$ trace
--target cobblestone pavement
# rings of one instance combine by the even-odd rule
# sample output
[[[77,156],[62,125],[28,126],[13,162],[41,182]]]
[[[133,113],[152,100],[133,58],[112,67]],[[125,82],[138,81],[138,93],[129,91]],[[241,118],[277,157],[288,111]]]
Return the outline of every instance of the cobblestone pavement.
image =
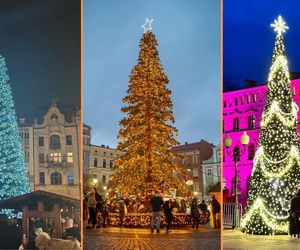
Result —
[[[223,244],[224,250],[241,250],[241,249],[245,250],[249,249],[270,250],[300,250],[300,239],[290,237],[289,235],[277,235],[273,236],[253,235],[247,235],[238,230],[223,230],[222,234],[223,240]]]
[[[84,229],[84,243],[83,250],[115,250],[119,249],[126,250],[132,249],[137,250],[137,249],[144,250],[169,250],[174,249],[179,250],[188,249],[190,250],[203,249],[220,250],[220,230],[205,228],[201,228],[197,231],[193,231],[190,226],[177,229],[173,229],[169,234],[165,230],[161,230],[158,234],[155,230],[152,235],[149,229],[138,229],[126,228],[106,227],[108,228],[92,229]]]

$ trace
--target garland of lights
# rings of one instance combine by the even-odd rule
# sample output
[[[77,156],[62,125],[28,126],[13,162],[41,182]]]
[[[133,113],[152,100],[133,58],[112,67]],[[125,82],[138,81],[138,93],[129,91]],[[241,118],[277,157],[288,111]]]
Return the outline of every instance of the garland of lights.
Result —
[[[287,28],[280,15],[273,25],[277,34],[268,81],[268,91],[266,103],[261,122],[261,127],[258,150],[255,155],[247,204],[247,212],[242,218],[241,226],[243,231],[247,233],[268,235],[287,233],[289,229],[289,204],[296,191],[300,188],[300,153],[298,140],[297,123],[297,114],[299,110],[298,106],[293,102],[290,86],[290,80],[284,44],[283,34]]]
[[[292,111],[287,113],[282,111],[279,106],[277,101],[274,101],[271,106],[270,110],[265,113],[264,114],[262,118],[261,125],[261,127],[265,127],[274,117],[275,116],[286,126],[290,127],[295,125],[297,114],[297,113],[299,110],[299,109],[296,103],[292,102]],[[286,116],[291,116],[291,118],[287,118]]]

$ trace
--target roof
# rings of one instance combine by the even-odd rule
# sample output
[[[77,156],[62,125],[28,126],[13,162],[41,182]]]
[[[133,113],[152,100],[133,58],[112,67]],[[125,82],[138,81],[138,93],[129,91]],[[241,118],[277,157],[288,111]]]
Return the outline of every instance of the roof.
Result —
[[[71,206],[80,207],[80,200],[48,192],[40,190],[38,190],[33,192],[14,197],[9,198],[4,200],[0,200],[0,208],[8,208],[21,210],[23,206],[37,200],[46,202],[49,204],[57,204]]]
[[[221,192],[221,184],[219,181],[217,184],[210,188],[208,192],[210,193]]]
[[[172,148],[172,151],[178,152],[177,153],[186,151],[199,150],[201,155],[201,160],[205,160],[209,159],[212,155],[213,153],[213,149],[214,145],[204,140],[200,140],[202,141],[198,142],[187,144],[176,146]]]

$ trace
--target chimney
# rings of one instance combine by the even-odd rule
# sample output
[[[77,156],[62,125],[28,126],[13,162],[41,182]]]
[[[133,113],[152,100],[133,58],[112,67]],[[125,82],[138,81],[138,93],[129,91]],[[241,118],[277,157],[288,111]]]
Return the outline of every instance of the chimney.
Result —
[[[24,124],[25,122],[25,118],[19,118],[19,122],[20,124]]]
[[[246,79],[245,81],[247,89],[249,87],[255,87],[256,85],[256,81],[251,79]]]

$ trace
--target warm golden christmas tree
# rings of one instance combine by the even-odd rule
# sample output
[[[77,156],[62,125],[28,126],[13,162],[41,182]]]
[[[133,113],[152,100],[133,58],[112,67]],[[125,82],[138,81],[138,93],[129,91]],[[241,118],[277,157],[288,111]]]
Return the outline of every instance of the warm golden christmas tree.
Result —
[[[113,185],[119,192],[133,194],[144,193],[155,190],[162,190],[166,193],[172,192],[175,188],[182,193],[185,193],[185,184],[183,170],[172,160],[178,156],[170,149],[179,143],[173,138],[178,132],[176,128],[170,124],[174,123],[173,106],[170,96],[171,92],[167,87],[168,79],[163,70],[156,47],[158,43],[150,27],[146,28],[140,43],[140,50],[138,63],[133,69],[129,81],[128,94],[122,101],[128,105],[120,109],[127,115],[120,123],[119,139],[118,150],[126,153],[115,161],[115,173],[112,180]]]

